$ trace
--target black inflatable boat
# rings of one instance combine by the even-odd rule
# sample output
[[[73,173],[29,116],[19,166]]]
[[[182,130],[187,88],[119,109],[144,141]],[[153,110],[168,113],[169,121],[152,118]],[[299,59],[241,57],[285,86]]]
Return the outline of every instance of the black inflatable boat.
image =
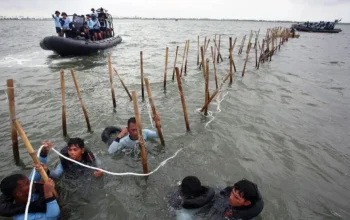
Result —
[[[40,43],[41,48],[45,50],[51,50],[57,53],[62,56],[75,55],[87,55],[93,53],[113,47],[122,42],[122,38],[119,36],[109,38],[102,40],[97,41],[93,41],[82,39],[76,39],[54,36],[48,36],[43,39]]]

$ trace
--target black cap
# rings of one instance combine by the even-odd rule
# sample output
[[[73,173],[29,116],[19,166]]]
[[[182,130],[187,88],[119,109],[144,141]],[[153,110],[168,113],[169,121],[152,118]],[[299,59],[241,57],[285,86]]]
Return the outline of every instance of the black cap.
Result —
[[[62,16],[65,15],[67,16],[68,15],[64,12],[62,12]]]
[[[55,11],[55,14],[58,14],[56,13],[60,14],[60,12],[59,11]]]

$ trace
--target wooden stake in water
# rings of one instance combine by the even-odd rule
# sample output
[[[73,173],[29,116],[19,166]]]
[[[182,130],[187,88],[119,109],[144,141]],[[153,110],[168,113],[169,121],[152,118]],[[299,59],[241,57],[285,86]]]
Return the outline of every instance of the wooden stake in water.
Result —
[[[257,52],[258,48],[257,43],[258,45],[258,40],[256,39],[258,39],[256,36],[255,41],[255,50],[256,64],[255,66],[257,67],[258,65],[258,61]]]
[[[62,122],[63,136],[66,137],[67,137],[67,133],[66,116],[66,111],[65,94],[65,83],[64,76],[64,72],[63,68],[60,72],[61,91],[61,96],[62,114]]]
[[[88,132],[91,132],[91,128],[89,120],[87,111],[81,97],[80,90],[76,79],[75,74],[73,69],[69,69],[71,70],[71,74],[75,85],[79,100],[82,107],[82,108],[85,118],[87,124]]]
[[[166,85],[167,75],[168,61],[168,47],[166,47],[166,51],[165,62],[164,79],[163,88],[164,86],[164,92],[166,89]]]
[[[142,101],[144,101],[144,78],[143,63],[143,53],[144,52],[140,51],[140,63],[141,79],[141,87],[142,97]]]
[[[185,77],[187,74],[187,62],[188,58],[189,48],[190,40],[188,40],[187,47],[186,55],[185,68]]]
[[[182,58],[183,56],[182,60],[181,71],[180,75],[182,78],[182,74],[184,65],[186,52],[187,46],[187,39],[185,45],[183,54]]]
[[[213,46],[211,46],[212,62],[213,60],[214,73],[216,88],[217,90],[218,86],[217,76],[216,65],[216,59],[214,51]]]
[[[250,51],[251,47],[249,47],[247,52],[246,55],[247,53],[246,58],[244,65],[244,67],[242,73],[242,77],[244,77],[246,66],[248,59],[248,58]]]
[[[174,62],[174,66],[172,80],[174,80],[175,76],[175,70],[177,59],[179,46],[177,46],[176,51],[175,59]]]
[[[198,35],[198,45],[197,58],[197,67],[199,64],[199,60],[200,46],[200,40]]]
[[[112,70],[111,58],[112,57],[108,56],[108,67],[110,79],[111,92],[112,96],[113,107],[116,108],[116,102],[114,88]]]
[[[205,103],[208,103],[209,97],[209,60],[207,60],[206,63],[206,68],[205,83]],[[204,114],[207,115],[208,107],[207,109],[206,107],[205,112]]]
[[[202,107],[201,112],[203,112],[208,106],[213,99],[219,91],[219,89],[221,89],[223,85],[229,77],[230,76],[230,72],[229,72],[221,83],[220,88],[216,89],[215,91],[210,98],[209,97],[208,103],[207,103]]]
[[[217,63],[219,63],[219,60],[220,58],[222,63],[223,61],[223,59],[220,52],[221,42],[221,35],[219,35],[219,39],[218,46],[216,46],[216,42],[215,41],[215,45],[218,51]]]
[[[12,121],[16,119],[15,106],[15,101],[14,86],[13,79],[8,79],[7,82],[7,92],[9,104],[9,109],[11,125],[11,134],[12,146],[13,154],[15,161],[16,165],[18,165],[20,161],[19,151],[18,144],[18,138],[16,129]]]
[[[237,38],[236,36],[233,44],[232,49],[233,51],[237,40]]]
[[[153,101],[153,97],[151,92],[150,85],[148,79],[148,78],[143,79],[145,80],[146,87],[148,95],[150,105],[151,105],[152,112],[153,114],[153,118],[156,114],[157,115],[156,109]],[[161,125],[159,120],[155,120],[156,127],[161,141],[161,143],[164,147],[165,145],[165,143],[163,135],[161,128]]]
[[[145,146],[145,142],[142,133],[142,123],[140,115],[138,106],[137,97],[136,91],[132,91],[132,95],[134,110],[138,133],[139,144],[141,152],[141,158],[143,169],[144,174],[147,174],[148,172],[147,155]]]
[[[203,68],[202,69],[203,75],[204,77],[206,73],[205,69],[204,56],[203,46],[201,46],[201,55],[202,63],[201,63]]]
[[[114,67],[114,71],[117,76],[119,79],[124,89],[128,95],[130,99],[130,101],[132,101],[132,97],[131,94],[130,94],[128,89],[119,75],[116,69]]]
[[[184,117],[186,125],[187,132],[188,131],[190,131],[190,128],[188,118],[186,105],[184,96],[182,86],[182,84],[179,71],[178,67],[175,67],[175,71],[176,71],[178,87],[181,100],[183,109]]]

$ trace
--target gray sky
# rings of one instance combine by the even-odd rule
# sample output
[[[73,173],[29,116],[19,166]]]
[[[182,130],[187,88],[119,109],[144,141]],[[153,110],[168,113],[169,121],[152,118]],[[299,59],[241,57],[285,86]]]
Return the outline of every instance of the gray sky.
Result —
[[[89,13],[92,7],[96,8],[101,7],[107,8],[112,15],[121,16],[156,17],[203,18],[203,17],[212,18],[255,19],[278,20],[291,20],[304,21],[308,20],[313,21],[342,19],[345,22],[350,22],[350,0],[238,0],[141,0],[43,0],[0,0],[1,6],[0,16],[31,16],[48,17],[56,10],[63,11],[69,14],[77,13],[78,14],[84,14]]]

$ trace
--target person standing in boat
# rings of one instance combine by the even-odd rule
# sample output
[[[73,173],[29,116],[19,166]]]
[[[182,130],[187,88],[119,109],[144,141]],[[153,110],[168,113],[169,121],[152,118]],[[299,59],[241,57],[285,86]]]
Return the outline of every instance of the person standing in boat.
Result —
[[[60,38],[61,37],[63,36],[61,23],[60,22],[60,13],[59,11],[55,11],[55,15],[52,15],[52,16],[55,21],[56,32]]]
[[[96,40],[98,40],[102,39],[100,31],[100,27],[101,27],[99,20],[98,20],[96,15],[94,14],[92,14],[91,17],[93,23],[94,35]]]
[[[100,26],[101,35],[102,39],[103,39],[107,38],[106,33],[107,28],[106,15],[104,12],[104,9],[101,8],[101,12],[98,14],[98,18],[101,28]]]
[[[91,9],[91,13],[92,11],[91,16],[94,15],[97,17],[98,17],[99,13],[94,11],[96,10],[93,8]]]
[[[127,128],[129,136],[126,132],[120,132],[123,133],[119,135],[124,136],[124,137],[120,139],[120,138],[115,139],[110,145],[108,150],[109,154],[112,154],[118,151],[125,149],[129,149],[133,150],[135,147],[138,141],[138,131],[135,117],[133,117],[128,120],[128,126]],[[142,129],[142,134],[145,141],[149,139],[159,138],[159,136],[157,132],[147,129]],[[154,119],[155,120],[159,120],[159,116],[155,114]]]
[[[71,22],[70,18],[69,18],[65,12],[62,13],[62,18],[64,22],[62,26],[63,27],[63,31],[66,35],[66,37],[70,35],[69,34],[70,29],[69,25]]]
[[[91,15],[89,14],[87,14],[86,17],[87,26],[89,30],[89,36],[90,40],[94,41],[95,39],[94,34],[93,21],[91,19]]]

